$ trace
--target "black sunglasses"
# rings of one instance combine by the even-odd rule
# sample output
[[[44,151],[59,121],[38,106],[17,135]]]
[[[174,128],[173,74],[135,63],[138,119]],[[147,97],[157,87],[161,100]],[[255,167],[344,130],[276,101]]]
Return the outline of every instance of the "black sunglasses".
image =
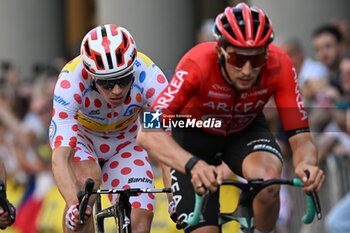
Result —
[[[112,90],[113,89],[115,85],[117,85],[121,88],[125,87],[126,86],[132,81],[134,77],[133,74],[130,74],[122,78],[117,79],[105,80],[98,79],[96,80],[96,84],[100,86],[104,89],[108,90]]]

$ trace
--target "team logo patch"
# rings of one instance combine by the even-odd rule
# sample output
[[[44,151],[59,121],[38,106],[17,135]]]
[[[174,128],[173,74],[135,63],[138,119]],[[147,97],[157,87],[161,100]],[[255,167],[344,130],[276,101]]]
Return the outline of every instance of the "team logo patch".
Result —
[[[140,110],[142,106],[134,104],[132,104],[128,106],[123,115],[126,116],[130,116],[134,114]]]
[[[52,120],[50,125],[49,132],[49,136],[51,141],[52,141],[56,134],[57,128],[56,124],[54,120]]]

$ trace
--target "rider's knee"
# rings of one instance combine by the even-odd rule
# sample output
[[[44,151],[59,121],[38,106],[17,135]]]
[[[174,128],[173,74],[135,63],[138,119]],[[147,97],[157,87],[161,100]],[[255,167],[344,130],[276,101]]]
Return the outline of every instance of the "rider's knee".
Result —
[[[149,228],[148,224],[140,222],[138,223],[133,225],[132,228],[132,232],[135,233],[149,233],[150,231],[150,226]]]
[[[100,186],[102,181],[101,180],[102,173],[101,170],[95,162],[91,161],[83,161],[76,164],[75,165],[75,172],[77,180],[77,186],[80,188],[82,188],[88,178],[92,178],[93,179],[95,183],[95,187],[99,187]]]
[[[265,203],[275,203],[278,198],[279,200],[280,186],[278,185],[271,185],[262,190],[256,198],[257,199]],[[280,175],[278,171],[270,170],[271,171],[267,171],[264,176],[260,177],[263,178],[265,180],[272,179],[276,179],[280,178]]]

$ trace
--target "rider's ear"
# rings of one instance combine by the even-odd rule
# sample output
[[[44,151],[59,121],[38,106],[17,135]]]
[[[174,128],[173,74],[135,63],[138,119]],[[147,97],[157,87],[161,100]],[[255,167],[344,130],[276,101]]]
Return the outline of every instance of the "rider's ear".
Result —
[[[216,46],[217,58],[218,64],[223,65],[225,61],[224,53],[223,55],[222,49],[224,49],[224,48],[217,44]]]
[[[216,50],[218,58],[222,56],[223,55],[222,48],[219,44],[216,44]]]

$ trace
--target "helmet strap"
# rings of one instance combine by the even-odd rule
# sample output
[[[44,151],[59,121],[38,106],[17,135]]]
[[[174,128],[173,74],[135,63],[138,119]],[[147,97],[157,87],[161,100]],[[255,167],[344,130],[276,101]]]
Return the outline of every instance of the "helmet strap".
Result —
[[[92,90],[98,91],[96,92],[100,93],[99,92],[96,86],[96,82],[93,78],[92,80],[91,86]]]

